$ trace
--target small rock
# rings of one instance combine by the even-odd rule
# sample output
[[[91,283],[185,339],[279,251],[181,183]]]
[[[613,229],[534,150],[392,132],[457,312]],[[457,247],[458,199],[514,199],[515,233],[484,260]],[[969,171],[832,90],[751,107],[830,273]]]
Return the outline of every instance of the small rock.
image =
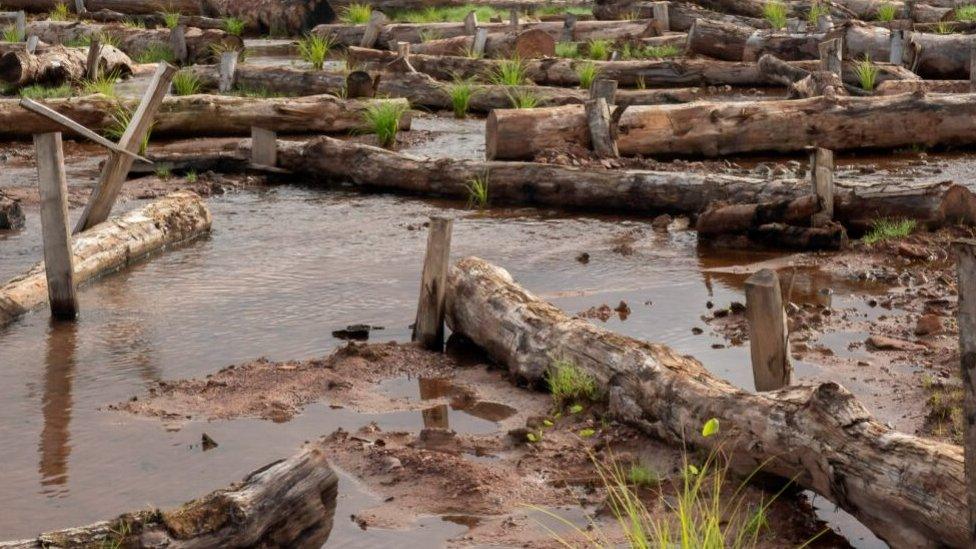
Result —
[[[663,214],[654,218],[651,223],[652,228],[659,231],[666,231],[671,223],[673,218],[667,214]]]
[[[24,228],[25,224],[25,216],[19,200],[15,200],[7,197],[0,194],[0,230],[15,230]]]
[[[374,330],[381,330],[384,328],[380,326],[373,326],[362,324],[348,325],[345,329],[337,330],[332,332],[332,336],[344,340],[367,340],[371,331]]]
[[[900,339],[877,335],[873,335],[867,338],[866,343],[869,347],[879,350],[916,351],[926,349],[921,345]]]
[[[944,329],[941,317],[934,314],[925,314],[920,317],[916,325],[914,333],[917,335],[933,335],[941,333]]]
[[[898,255],[904,257],[915,260],[923,260],[928,259],[929,255],[925,249],[921,247],[903,242],[898,244],[897,251]]]
[[[207,451],[212,449],[218,447],[218,443],[211,438],[210,436],[205,433],[203,433],[201,437],[201,442],[203,451]]]
[[[399,459],[394,456],[385,456],[381,459],[380,463],[384,472],[388,473],[398,469],[403,468],[402,463]]]
[[[693,327],[691,330],[693,334],[698,335],[702,334],[703,332],[703,330],[699,327]]]
[[[588,264],[590,259],[590,255],[586,252],[582,252],[584,253],[580,253],[576,258],[576,262],[577,261],[582,264]]]

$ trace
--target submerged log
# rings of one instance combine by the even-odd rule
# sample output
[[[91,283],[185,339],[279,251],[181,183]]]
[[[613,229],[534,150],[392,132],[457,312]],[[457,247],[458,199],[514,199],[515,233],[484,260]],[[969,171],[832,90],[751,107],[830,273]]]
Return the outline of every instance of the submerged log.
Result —
[[[201,198],[193,192],[177,192],[140,209],[109,220],[72,237],[75,279],[79,284],[123,267],[167,246],[194,238],[209,231],[212,222],[210,213]],[[0,327],[5,326],[21,315],[47,302],[48,297],[46,276],[43,261],[23,274],[8,281],[0,287]]]
[[[322,95],[292,98],[269,98],[214,95],[166,96],[155,119],[151,135],[190,136],[222,136],[249,135],[253,125],[281,133],[345,132],[368,129],[364,119],[364,113],[370,104],[381,101],[394,102],[408,108],[409,104],[405,99],[373,100],[343,100],[331,95]],[[83,97],[45,100],[45,105],[96,131],[112,125],[121,106],[131,111],[136,108],[136,99],[115,99],[100,95]],[[0,138],[17,138],[45,132],[60,131],[60,127],[48,119],[21,108],[16,99],[0,99]],[[408,111],[401,120],[400,128],[406,130],[410,128],[411,117]]]
[[[715,205],[700,214],[695,227],[700,237],[725,234],[744,233],[753,228],[770,223],[803,224],[810,225],[812,216],[818,211],[819,204],[816,196],[812,194],[791,200],[780,200],[761,203],[728,205]]]
[[[39,49],[32,55],[22,48],[14,51],[9,51],[0,56],[0,81],[19,87],[37,83],[47,85],[59,85],[66,82],[82,80],[86,75],[88,51],[83,48],[68,48],[61,46],[49,46]],[[111,45],[103,45],[98,60],[101,74],[114,74],[120,77],[131,75],[133,63],[127,55]]]
[[[620,119],[617,143],[622,155],[649,155],[716,156],[767,151],[792,152],[814,146],[835,150],[870,148],[891,148],[919,144],[931,146],[942,144],[963,145],[976,143],[976,94],[903,94],[895,96],[867,97],[813,97],[808,99],[743,102],[717,102],[703,101],[680,105],[640,106],[629,108]],[[490,159],[527,159],[547,149],[571,146],[590,146],[585,116],[580,107],[564,106],[552,108],[492,111],[486,125],[486,156]],[[898,127],[912,127],[912,132],[891,131]]]
[[[570,362],[593,377],[608,401],[611,416],[676,444],[711,449],[720,448],[737,472],[776,475],[814,491],[853,515],[894,548],[968,547],[966,499],[962,447],[897,432],[873,418],[848,390],[833,382],[814,385],[798,385],[758,394],[742,390],[713,376],[702,364],[663,345],[644,342],[605,330],[584,319],[572,317],[517,285],[507,272],[475,257],[460,260],[450,272],[447,323],[454,332],[464,334],[510,371],[514,379],[541,384],[555,357]],[[714,417],[720,421],[721,433],[711,437],[701,437],[701,426]]]
[[[375,147],[324,137],[304,143],[279,142],[278,166],[312,179],[354,185],[367,190],[379,189],[465,200],[469,197],[469,182],[476,177],[487,177],[492,203],[531,205],[590,211],[648,215],[666,212],[692,214],[702,212],[712,203],[749,204],[778,200],[793,200],[811,194],[809,180],[769,180],[719,174],[636,170],[585,169],[542,163],[419,158]],[[893,185],[889,184],[863,185],[834,180],[834,219],[849,227],[864,229],[879,217],[902,217],[916,220],[920,224],[933,229],[954,222],[976,223],[976,195],[963,186],[945,183]]]
[[[312,444],[292,457],[272,463],[245,476],[243,481],[172,509],[162,510],[153,509],[126,513],[112,520],[81,527],[42,534],[35,539],[0,544],[1,549],[35,549],[59,547],[105,547],[189,549],[195,547],[321,547],[329,537],[333,525],[339,479],[329,464],[322,444]]]

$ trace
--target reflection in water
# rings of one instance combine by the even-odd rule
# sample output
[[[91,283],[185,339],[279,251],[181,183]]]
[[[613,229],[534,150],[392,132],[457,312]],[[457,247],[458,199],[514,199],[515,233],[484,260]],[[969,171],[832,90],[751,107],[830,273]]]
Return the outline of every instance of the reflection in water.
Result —
[[[421,400],[427,400],[434,399],[446,396],[451,392],[452,386],[449,379],[439,378],[418,378],[419,392]],[[423,410],[422,415],[424,427],[428,429],[449,429],[449,413],[447,405],[443,404]]]
[[[50,497],[67,494],[68,460],[71,451],[69,426],[71,418],[72,400],[71,391],[75,365],[77,322],[52,322],[49,327],[47,337],[46,366],[42,409],[43,417],[43,426],[39,447],[40,454],[39,471],[41,478],[42,491]]]

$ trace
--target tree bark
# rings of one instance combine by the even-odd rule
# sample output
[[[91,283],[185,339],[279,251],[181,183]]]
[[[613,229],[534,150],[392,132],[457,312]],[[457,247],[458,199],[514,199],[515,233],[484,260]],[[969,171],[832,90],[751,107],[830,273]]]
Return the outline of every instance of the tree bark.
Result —
[[[59,85],[66,82],[82,80],[86,74],[88,51],[84,48],[68,48],[61,46],[48,46],[37,50],[34,54],[29,54],[22,48],[4,53],[0,58],[0,81],[19,87],[32,84]],[[132,73],[132,61],[126,54],[110,45],[103,45],[99,58],[100,71],[104,74],[114,74],[124,78]]]
[[[970,92],[971,81],[967,79],[965,80],[921,80],[887,81],[880,84],[875,91],[876,95],[895,95],[907,93],[918,93],[961,94]]]
[[[906,47],[906,62],[916,73],[925,78],[932,79],[958,79],[969,78],[971,49],[976,41],[976,35],[968,34],[951,34],[947,35],[915,32],[911,34]]]
[[[696,102],[691,104],[631,107],[623,115],[619,124],[618,146],[622,155],[673,155],[710,157],[755,152],[792,152],[815,146],[835,150],[870,148],[890,148],[919,144],[932,146],[942,144],[963,145],[976,143],[976,94],[926,95],[903,94],[883,97],[815,97],[806,99],[745,102]],[[577,105],[550,108],[492,111],[486,124],[486,154],[489,159],[530,159],[546,149],[570,146],[588,146],[585,118]],[[894,131],[900,127],[914,128],[911,132]]]
[[[251,127],[257,126],[280,133],[301,133],[344,132],[369,129],[363,119],[367,106],[382,100],[409,106],[405,99],[373,100],[343,100],[331,95],[323,95],[292,98],[259,98],[215,95],[196,95],[191,96],[169,96],[165,98],[152,128],[152,136],[223,136],[250,135]],[[136,99],[119,100],[98,95],[84,97],[45,100],[46,105],[91,129],[97,131],[112,125],[120,104],[131,111],[136,108]],[[60,125],[20,107],[16,99],[0,99],[0,138],[17,138],[39,133],[61,131]],[[401,120],[400,129],[409,131],[411,118],[408,111]]]
[[[795,199],[780,200],[760,203],[726,205],[722,204],[714,205],[699,215],[695,227],[700,237],[725,234],[744,233],[753,228],[770,223],[785,223],[795,225],[801,224],[810,225],[812,216],[818,211],[819,204],[816,196],[811,194]]]
[[[635,87],[642,83],[655,87],[715,85],[725,85],[749,87],[777,84],[761,73],[756,63],[722,61],[703,59],[671,59],[673,60],[593,62],[598,70],[601,78],[617,80],[621,87]],[[474,59],[463,57],[418,55],[410,55],[410,62],[416,70],[430,75],[440,80],[451,80],[455,77],[482,77],[498,67],[498,61],[490,59]],[[568,59],[542,59],[525,61],[528,79],[539,85],[562,86],[579,86],[579,80],[575,67],[587,61]],[[356,47],[348,47],[348,61],[358,66],[381,68],[396,58],[396,53]],[[878,83],[893,79],[917,79],[918,76],[901,67],[879,64]],[[853,63],[844,63],[843,77],[845,83],[859,85]],[[795,66],[810,71],[819,70],[819,61],[790,61]]]
[[[155,251],[176,243],[194,238],[210,230],[211,216],[202,199],[193,192],[177,192],[137,210],[109,220],[83,233],[72,237],[75,278],[79,284],[123,267]],[[25,273],[10,280],[0,287],[0,327],[5,326],[21,315],[47,302],[48,294],[43,261]]]
[[[2,549],[29,549],[83,547],[106,547],[187,549],[201,547],[320,547],[327,541],[333,525],[338,487],[338,477],[330,467],[322,444],[313,444],[289,458],[272,463],[247,475],[241,482],[170,510],[148,510],[126,513],[110,521],[43,534],[34,539],[0,544]]]
[[[157,14],[131,15],[105,9],[96,11],[89,11],[82,17],[85,19],[102,23],[123,23],[127,21],[134,20],[141,21],[149,26],[156,27],[166,26],[164,16]],[[179,24],[187,27],[194,27],[202,29],[224,29],[225,25],[224,20],[222,19],[199,15],[180,15],[179,20]]]
[[[279,166],[314,179],[352,184],[367,190],[379,189],[465,200],[469,197],[468,184],[474,178],[488,176],[491,199],[496,204],[534,205],[575,210],[652,215],[666,212],[692,214],[701,212],[713,203],[748,204],[780,200],[792,200],[810,195],[812,186],[808,180],[779,180],[771,182],[763,179],[702,173],[625,170],[584,169],[544,163],[427,159],[321,136],[306,143],[279,142]],[[865,229],[878,217],[903,217],[916,220],[921,225],[932,229],[955,222],[976,223],[976,195],[963,186],[947,183],[896,185],[886,184],[864,185],[835,180],[834,219],[851,228]]]
[[[488,34],[484,51],[485,57],[498,58],[518,57],[520,59],[528,59],[544,57],[554,57],[556,40],[553,36],[539,29],[529,29],[517,32],[499,33]],[[435,55],[464,56],[473,51],[474,43],[474,36],[469,35],[450,38],[432,40],[413,45],[410,50],[415,53]]]
[[[695,21],[700,19],[712,21],[721,21],[756,28],[769,28],[768,22],[761,17],[747,17],[714,11],[686,2],[669,2],[668,10],[670,30],[685,32],[689,31]],[[594,16],[599,20],[619,20],[635,14],[640,18],[653,18],[651,4],[643,0],[612,1],[597,1],[593,9]]]
[[[37,35],[41,40],[50,44],[71,42],[98,35],[111,35],[120,41],[119,49],[129,55],[134,57],[155,45],[169,46],[169,29],[142,29],[114,23],[106,24],[71,21],[51,21],[44,20],[27,22],[27,35]],[[231,49],[243,49],[243,42],[240,37],[231,35],[221,30],[188,28],[185,34],[189,63],[201,62],[214,57],[213,48],[220,47]]]
[[[769,54],[765,54],[758,61],[759,70],[770,79],[778,82],[788,87],[790,98],[803,98],[821,95],[848,95],[848,90],[838,76],[831,72],[822,70],[810,72],[796,67]]]
[[[702,364],[661,344],[653,344],[612,333],[585,320],[572,317],[517,285],[506,271],[477,258],[465,258],[456,264],[449,276],[448,323],[453,331],[464,334],[510,371],[514,379],[540,385],[555,356],[567,360],[592,376],[609,402],[610,415],[673,443],[712,449],[720,447],[734,469],[746,475],[758,469],[814,491],[851,513],[895,549],[967,546],[966,500],[961,447],[896,432],[877,420],[844,388],[832,382],[812,386],[798,385],[759,394],[744,391],[714,377]],[[701,437],[701,425],[713,418],[720,420],[720,435]]]
[[[203,13],[203,2],[199,0],[85,0],[86,9],[90,11],[96,11],[105,9],[130,14],[151,14],[163,11],[177,12],[187,15],[199,15]],[[74,3],[64,0],[4,0],[3,5],[5,9],[22,10],[33,12],[45,12],[53,9],[59,4],[67,4],[73,11]]]

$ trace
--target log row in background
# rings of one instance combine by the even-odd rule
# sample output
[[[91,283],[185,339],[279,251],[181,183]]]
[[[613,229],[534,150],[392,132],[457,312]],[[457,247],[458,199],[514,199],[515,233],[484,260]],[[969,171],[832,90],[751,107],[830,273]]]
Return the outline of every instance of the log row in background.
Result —
[[[0,81],[16,87],[20,87],[33,84],[58,85],[68,82],[80,81],[86,76],[89,52],[87,48],[71,48],[57,45],[37,47],[34,54],[27,53],[26,49],[20,44],[2,44],[0,48]],[[100,73],[105,74],[114,74],[121,78],[133,73],[133,62],[124,52],[110,45],[103,45],[97,60]]]

